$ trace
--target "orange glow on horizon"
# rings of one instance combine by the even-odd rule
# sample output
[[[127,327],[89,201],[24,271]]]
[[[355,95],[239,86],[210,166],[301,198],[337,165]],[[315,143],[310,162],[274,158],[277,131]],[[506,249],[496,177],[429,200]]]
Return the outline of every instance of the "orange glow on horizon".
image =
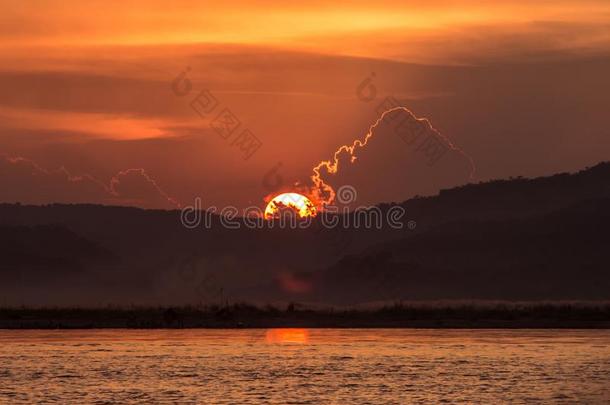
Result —
[[[266,342],[271,344],[286,343],[307,344],[309,341],[309,331],[306,329],[271,329],[267,330],[266,335]]]

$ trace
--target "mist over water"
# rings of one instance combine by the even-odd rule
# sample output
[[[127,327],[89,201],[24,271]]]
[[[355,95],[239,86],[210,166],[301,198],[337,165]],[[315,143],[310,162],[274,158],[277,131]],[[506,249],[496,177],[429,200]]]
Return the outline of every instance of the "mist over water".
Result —
[[[610,332],[596,330],[459,330],[253,329],[247,330],[138,330],[0,331],[0,403],[139,403],[274,404],[343,403],[360,404],[371,403],[390,404],[447,402],[452,403],[576,403],[600,403],[610,400]]]

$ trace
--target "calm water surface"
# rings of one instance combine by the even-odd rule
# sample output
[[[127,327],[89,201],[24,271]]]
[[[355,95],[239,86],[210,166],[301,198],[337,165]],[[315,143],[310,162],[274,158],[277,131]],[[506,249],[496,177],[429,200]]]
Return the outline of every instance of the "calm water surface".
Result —
[[[384,330],[276,329],[272,330],[98,330],[76,331],[0,331],[0,403],[101,403],[308,404],[363,404],[450,403],[610,403],[610,331],[538,330]]]

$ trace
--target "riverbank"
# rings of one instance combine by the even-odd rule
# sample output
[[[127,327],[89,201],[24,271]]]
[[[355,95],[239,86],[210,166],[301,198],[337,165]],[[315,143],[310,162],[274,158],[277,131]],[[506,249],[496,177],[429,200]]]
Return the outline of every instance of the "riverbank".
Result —
[[[407,305],[399,304],[371,309],[308,309],[289,304],[284,310],[271,306],[261,307],[245,304],[238,304],[225,306],[153,308],[134,307],[128,308],[0,308],[0,329],[75,329],[108,328],[272,328],[280,327],[311,328],[584,328],[610,328],[610,304],[592,304],[464,305],[437,306],[433,305]]]

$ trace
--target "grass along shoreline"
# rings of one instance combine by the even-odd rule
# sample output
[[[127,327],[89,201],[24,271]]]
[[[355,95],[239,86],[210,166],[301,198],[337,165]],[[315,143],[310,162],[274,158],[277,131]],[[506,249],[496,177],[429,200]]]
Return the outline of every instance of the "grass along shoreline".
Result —
[[[270,305],[259,306],[243,303],[219,306],[147,307],[65,308],[40,308],[16,307],[0,308],[0,329],[78,329],[101,328],[264,328],[287,327],[326,328],[610,328],[610,302],[595,303],[536,303],[458,304],[408,304],[400,303],[372,308],[334,308],[316,309],[304,307],[297,304],[289,304],[282,308]]]

